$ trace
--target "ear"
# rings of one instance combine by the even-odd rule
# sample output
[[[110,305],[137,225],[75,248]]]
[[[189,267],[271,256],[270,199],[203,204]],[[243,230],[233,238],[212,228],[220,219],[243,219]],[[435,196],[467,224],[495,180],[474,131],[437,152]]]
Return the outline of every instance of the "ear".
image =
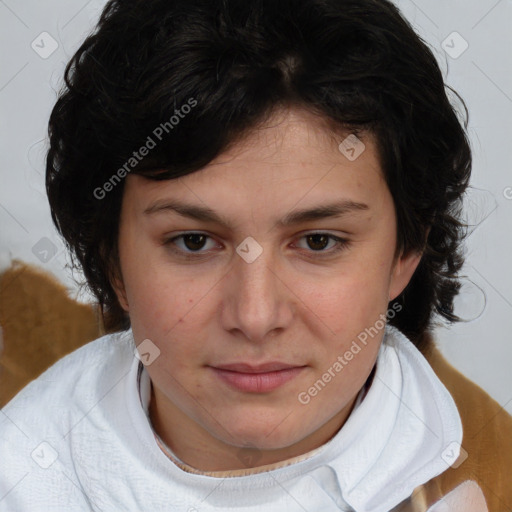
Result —
[[[406,287],[413,275],[420,261],[423,254],[422,252],[417,252],[412,250],[405,254],[401,252],[394,264],[390,279],[389,292],[389,301],[394,300]]]
[[[394,266],[390,277],[389,294],[389,301],[394,300],[404,290],[411,279],[416,269],[420,262],[427,244],[432,225],[428,225],[424,233],[422,249],[415,250],[411,250],[405,255],[402,249],[398,258],[394,262]]]
[[[129,312],[129,307],[128,302],[126,296],[126,292],[124,284],[121,278],[117,277],[112,279],[111,283],[120,304],[123,309],[127,312]]]
[[[106,265],[105,272],[108,280],[116,295],[120,305],[124,311],[129,312],[129,307],[126,295],[126,291],[122,275],[122,271],[120,265],[120,259],[118,254],[118,248],[116,248],[113,254],[109,254],[102,243],[100,244],[99,253]]]

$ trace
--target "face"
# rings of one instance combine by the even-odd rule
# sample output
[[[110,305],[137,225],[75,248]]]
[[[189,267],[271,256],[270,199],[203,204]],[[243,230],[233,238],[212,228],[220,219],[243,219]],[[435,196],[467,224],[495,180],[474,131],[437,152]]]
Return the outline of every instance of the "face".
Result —
[[[363,139],[364,151],[354,160],[362,146],[343,152],[337,147],[346,136],[336,137],[311,114],[289,109],[199,171],[178,179],[157,182],[135,175],[127,176],[120,221],[119,245],[122,279],[114,283],[121,305],[129,314],[136,343],[149,339],[161,352],[147,367],[153,386],[151,413],[154,428],[182,460],[200,469],[211,470],[244,467],[237,455],[244,446],[256,447],[260,465],[303,453],[327,441],[342,426],[374,364],[383,335],[382,322],[390,301],[404,289],[419,261],[419,254],[395,256],[396,220],[393,201],[385,182],[374,141],[368,134]],[[376,326],[380,332],[362,343],[361,332]]]

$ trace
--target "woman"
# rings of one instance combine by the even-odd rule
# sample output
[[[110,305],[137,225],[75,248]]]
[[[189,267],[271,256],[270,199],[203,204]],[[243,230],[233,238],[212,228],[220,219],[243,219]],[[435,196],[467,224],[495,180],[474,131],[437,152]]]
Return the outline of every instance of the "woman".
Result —
[[[435,315],[454,322],[453,300],[458,291],[463,227],[457,214],[470,176],[471,156],[465,132],[451,107],[436,59],[392,4],[383,0],[111,1],[106,5],[95,33],[88,37],[67,66],[66,83],[49,119],[50,145],[47,161],[47,190],[54,220],[102,306],[108,334],[67,356],[18,394],[6,407],[0,446],[6,463],[0,482],[5,495],[0,505],[10,510],[353,510],[358,511],[423,510],[493,510],[512,501],[507,481],[512,459],[512,446],[498,446],[495,435],[510,436],[512,421],[485,393],[444,363],[429,334]],[[483,418],[465,408],[474,399]],[[484,438],[477,436],[483,419],[487,422]]]

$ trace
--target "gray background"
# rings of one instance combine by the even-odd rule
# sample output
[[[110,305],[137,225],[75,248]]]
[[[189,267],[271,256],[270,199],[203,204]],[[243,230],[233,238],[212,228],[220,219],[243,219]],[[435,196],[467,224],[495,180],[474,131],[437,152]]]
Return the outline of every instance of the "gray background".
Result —
[[[474,228],[467,242],[466,278],[456,311],[469,321],[450,327],[438,327],[436,335],[443,353],[454,366],[482,387],[512,414],[512,342],[510,338],[512,311],[512,274],[509,269],[512,253],[511,229],[512,209],[512,129],[512,0],[451,0],[447,1],[401,0],[396,3],[421,36],[432,48],[444,72],[447,83],[462,95],[470,112],[469,134],[474,154],[472,187],[467,197],[466,217]],[[36,264],[54,273],[69,287],[73,297],[85,302],[92,299],[87,293],[80,292],[66,267],[69,261],[63,245],[52,224],[44,189],[44,168],[45,140],[48,117],[56,97],[65,64],[94,25],[104,0],[22,0],[0,0],[0,31],[2,42],[0,58],[1,159],[0,176],[0,268],[5,268],[13,257]]]

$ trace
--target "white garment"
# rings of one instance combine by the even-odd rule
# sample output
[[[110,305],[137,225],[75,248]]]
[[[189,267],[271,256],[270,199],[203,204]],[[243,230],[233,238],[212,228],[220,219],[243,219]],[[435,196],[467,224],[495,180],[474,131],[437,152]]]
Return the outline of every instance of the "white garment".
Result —
[[[140,362],[134,356],[134,342],[131,330],[102,337],[66,356],[20,392],[0,413],[0,511],[19,512],[119,511],[156,512],[160,511],[207,512],[215,510],[253,512],[329,512],[333,511],[387,512],[410,496],[414,488],[445,471],[458,456],[462,437],[461,421],[453,399],[421,354],[409,340],[395,328],[387,326],[385,337],[379,351],[374,379],[367,394],[337,434],[305,460],[269,471],[246,476],[223,478],[188,473],[179,468],[158,447],[139,395],[137,378]]]

